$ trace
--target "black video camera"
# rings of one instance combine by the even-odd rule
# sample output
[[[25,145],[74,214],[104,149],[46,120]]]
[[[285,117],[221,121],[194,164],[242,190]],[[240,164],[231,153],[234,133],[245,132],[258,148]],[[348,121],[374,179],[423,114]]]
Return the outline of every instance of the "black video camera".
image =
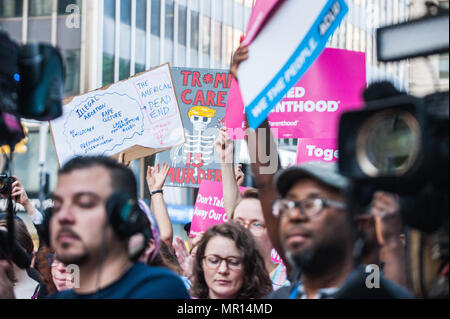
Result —
[[[449,92],[436,92],[422,98],[415,97],[396,90],[393,85],[386,82],[373,84],[364,92],[365,108],[359,111],[347,112],[341,116],[339,131],[339,168],[341,173],[353,182],[349,192],[350,202],[361,209],[370,205],[374,191],[381,190],[399,194],[402,218],[405,224],[428,233],[434,232],[448,221],[448,195],[449,181],[448,177],[449,149]],[[449,51],[448,29],[449,21],[448,10],[439,9],[422,18],[397,25],[382,28],[377,31],[378,57],[380,61],[396,61],[413,57],[425,56]]]
[[[2,133],[0,137],[0,145],[14,145],[23,138],[24,134],[20,122],[20,117],[44,121],[55,119],[62,114],[62,107],[64,72],[63,60],[59,50],[48,44],[34,43],[20,45],[11,40],[5,32],[0,31],[0,129]]]

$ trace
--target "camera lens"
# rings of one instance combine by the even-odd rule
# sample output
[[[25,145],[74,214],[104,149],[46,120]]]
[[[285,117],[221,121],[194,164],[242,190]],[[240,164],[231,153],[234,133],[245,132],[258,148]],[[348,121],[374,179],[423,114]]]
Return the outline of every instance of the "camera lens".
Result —
[[[359,132],[357,144],[357,154],[358,162],[362,171],[366,174],[373,177],[388,176],[399,176],[405,174],[413,165],[417,157],[420,146],[421,136],[420,127],[415,117],[408,112],[387,111],[374,114],[367,122],[363,124]]]

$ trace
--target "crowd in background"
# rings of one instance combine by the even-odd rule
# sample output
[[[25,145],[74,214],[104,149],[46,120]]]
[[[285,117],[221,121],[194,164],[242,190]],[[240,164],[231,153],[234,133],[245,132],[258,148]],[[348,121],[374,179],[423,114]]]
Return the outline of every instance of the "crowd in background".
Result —
[[[369,211],[356,214],[349,209],[344,194],[350,182],[339,173],[334,163],[313,162],[281,170],[278,153],[268,154],[279,168],[272,174],[261,174],[265,165],[259,157],[259,152],[250,152],[251,166],[256,188],[247,188],[242,194],[238,189],[244,180],[242,170],[233,163],[234,153],[233,143],[223,126],[213,147],[222,160],[224,206],[229,221],[212,227],[185,242],[174,234],[164,198],[163,187],[169,169],[166,163],[147,168],[146,182],[151,195],[149,207],[137,197],[137,183],[122,154],[118,161],[104,157],[76,157],[65,164],[59,171],[57,184],[52,194],[53,208],[45,214],[35,209],[17,176],[10,194],[15,202],[23,205],[40,234],[39,247],[35,247],[26,226],[18,216],[14,218],[15,238],[29,259],[24,262],[0,260],[0,297],[26,299],[49,298],[116,298],[241,299],[276,298],[291,299],[360,298],[413,298],[407,279],[404,230],[399,212],[399,204],[396,195],[378,191],[373,196]],[[250,132],[257,138],[248,138],[248,150],[257,150],[275,142],[266,120],[258,130]],[[235,54],[231,72],[235,77],[240,62],[248,58],[248,49],[242,45]],[[367,284],[367,265],[380,267],[380,278],[374,278],[375,289]],[[7,231],[6,213],[0,217],[0,230]],[[276,264],[270,255],[274,248],[283,260]],[[265,139],[259,137],[264,131]]]

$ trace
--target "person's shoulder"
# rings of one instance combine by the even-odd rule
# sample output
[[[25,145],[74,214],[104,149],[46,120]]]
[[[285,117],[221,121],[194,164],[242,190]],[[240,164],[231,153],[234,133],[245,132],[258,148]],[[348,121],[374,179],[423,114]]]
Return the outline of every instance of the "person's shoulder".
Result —
[[[133,267],[134,273],[146,277],[150,277],[155,278],[153,277],[172,278],[177,278],[181,280],[177,274],[171,270],[168,269],[168,268],[156,266],[151,266],[141,263],[136,263]]]
[[[414,295],[409,291],[403,287],[387,279],[382,276],[380,286],[384,287],[384,289],[393,297],[391,298],[400,299],[414,299]]]
[[[268,295],[263,298],[264,299],[289,299],[289,298],[291,291],[294,287],[290,284],[285,286],[284,286],[272,292]]]
[[[356,267],[345,283],[332,297],[336,299],[413,299],[414,297],[408,290],[383,277],[380,273],[372,273],[366,269],[367,268],[363,265]]]
[[[133,290],[133,296],[129,296],[132,298],[148,298],[171,299],[188,299],[189,297],[186,287],[180,276],[167,268],[148,266],[144,264],[138,263],[132,267],[134,267],[134,272],[138,274],[139,280]]]
[[[56,293],[49,295],[45,296],[45,299],[70,299],[75,298],[76,294],[72,291],[74,290],[63,290],[65,291],[60,291]]]

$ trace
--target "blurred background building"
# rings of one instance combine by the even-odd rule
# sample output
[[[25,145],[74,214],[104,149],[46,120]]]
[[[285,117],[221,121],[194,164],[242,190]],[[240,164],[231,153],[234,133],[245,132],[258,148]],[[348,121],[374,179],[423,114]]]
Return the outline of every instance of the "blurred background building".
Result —
[[[241,36],[246,28],[254,0],[0,0],[0,28],[7,31],[13,39],[21,43],[41,41],[51,43],[61,49],[66,65],[66,78],[64,93],[66,97],[86,92],[118,81],[168,61],[171,66],[180,66],[228,69],[232,54],[237,47]],[[432,83],[426,76],[429,72],[406,61],[393,63],[381,63],[377,62],[375,31],[377,27],[405,21],[414,13],[423,11],[423,1],[401,0],[348,0],[349,13],[329,42],[328,47],[366,52],[367,84],[380,79],[389,79],[400,89],[421,92],[427,84]],[[39,187],[39,172],[43,170],[49,173],[49,190],[53,189],[56,183],[57,159],[47,124],[27,121],[29,140],[26,153],[15,156],[13,171],[20,178],[31,197],[37,198]],[[166,189],[165,198],[171,205],[170,212],[176,225],[175,234],[182,233],[182,224],[189,219],[195,199],[195,190],[179,189]],[[284,139],[279,141],[283,165],[295,162],[297,139]],[[432,63],[442,83],[448,84],[448,55],[435,58]],[[133,162],[132,169],[140,180],[141,196],[147,195],[144,183],[145,164],[150,163],[151,159]],[[246,156],[243,151],[241,162],[245,162]],[[448,0],[441,4],[448,7]],[[241,144],[237,149],[245,149]]]

